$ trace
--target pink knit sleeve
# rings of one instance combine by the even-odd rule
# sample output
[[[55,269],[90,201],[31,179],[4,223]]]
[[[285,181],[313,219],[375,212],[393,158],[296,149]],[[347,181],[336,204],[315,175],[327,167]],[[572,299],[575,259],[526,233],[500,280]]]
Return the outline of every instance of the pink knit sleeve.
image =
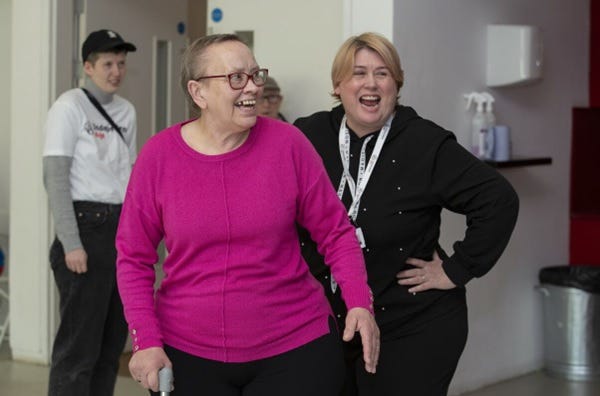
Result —
[[[138,350],[156,346],[162,347],[162,338],[158,319],[154,309],[154,289],[155,275],[154,264],[159,260],[156,249],[162,238],[163,234],[159,216],[155,208],[153,186],[156,164],[155,158],[142,150],[133,170],[124,202],[117,234],[116,245],[118,253],[117,262],[117,282],[132,340],[134,352]]]

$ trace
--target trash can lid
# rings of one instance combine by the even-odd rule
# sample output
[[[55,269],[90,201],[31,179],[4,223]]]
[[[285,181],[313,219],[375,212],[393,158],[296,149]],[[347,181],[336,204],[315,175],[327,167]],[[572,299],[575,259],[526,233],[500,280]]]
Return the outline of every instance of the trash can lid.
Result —
[[[539,273],[539,279],[540,283],[552,284],[554,285],[578,288],[591,293],[600,293],[600,266],[555,266],[542,268]]]

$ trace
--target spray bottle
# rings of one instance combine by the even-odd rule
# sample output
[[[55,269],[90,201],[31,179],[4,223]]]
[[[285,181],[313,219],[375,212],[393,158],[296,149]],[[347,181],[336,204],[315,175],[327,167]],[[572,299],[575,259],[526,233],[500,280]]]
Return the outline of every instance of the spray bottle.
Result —
[[[484,148],[484,159],[492,159],[494,150],[494,128],[496,124],[496,118],[493,112],[493,103],[495,100],[491,94],[487,92],[482,92],[481,94],[485,100],[485,111],[484,113],[486,121],[487,127],[487,132],[484,141],[485,141]]]
[[[486,100],[482,94],[475,92],[471,92],[471,93],[463,95],[467,101],[466,109],[469,110],[473,101],[476,103],[476,112],[471,122],[471,153],[479,158],[484,158],[485,153],[484,150],[488,126],[486,117],[484,113],[484,104]]]

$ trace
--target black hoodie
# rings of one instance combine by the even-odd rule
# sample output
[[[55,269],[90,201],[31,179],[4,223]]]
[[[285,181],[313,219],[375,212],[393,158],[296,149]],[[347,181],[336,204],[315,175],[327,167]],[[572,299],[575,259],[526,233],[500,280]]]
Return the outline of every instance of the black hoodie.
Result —
[[[499,258],[506,246],[516,222],[518,211],[518,198],[512,186],[495,170],[472,155],[457,142],[454,134],[421,117],[410,107],[397,106],[389,134],[361,199],[356,223],[363,231],[366,242],[364,253],[370,285],[374,295],[376,317],[384,337],[387,331],[397,331],[398,325],[416,325],[450,309],[465,304],[464,285],[473,278],[482,276],[489,271]],[[338,188],[343,170],[338,143],[339,128],[345,111],[341,105],[329,111],[319,112],[295,122],[312,143],[321,156],[334,188]],[[404,262],[410,257],[430,260],[435,249],[439,252],[445,273],[458,287],[449,291],[432,290],[411,295],[406,286],[397,285],[396,273],[411,266]],[[329,271],[307,233],[301,232],[303,254],[313,273],[323,283],[342,328],[345,310],[338,292],[333,296],[329,284]],[[441,212],[444,208],[466,216],[467,229],[463,240],[454,243],[452,256],[448,256],[439,245]],[[351,132],[350,171],[355,180],[360,152],[365,137],[360,138]],[[351,197],[347,187],[343,199],[347,209],[351,203]],[[373,150],[376,137],[367,144],[367,159]]]

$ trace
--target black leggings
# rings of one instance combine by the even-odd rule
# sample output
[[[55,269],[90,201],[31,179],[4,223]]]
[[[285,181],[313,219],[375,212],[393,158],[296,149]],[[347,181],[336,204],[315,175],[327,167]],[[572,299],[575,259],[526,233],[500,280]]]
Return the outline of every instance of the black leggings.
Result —
[[[165,351],[173,365],[174,379],[174,389],[171,396],[196,396],[200,395],[225,396],[338,396],[344,380],[344,367],[340,338],[331,318],[330,323],[330,333],[302,346],[274,357],[243,363],[225,363],[197,357],[165,345]],[[154,396],[159,393],[149,392]]]
[[[343,396],[395,396],[399,395],[422,396],[445,396],[466,343],[468,331],[467,310],[466,306],[460,306],[406,334],[382,342],[376,375],[368,374],[364,369],[364,362],[361,355],[355,351],[346,354],[349,374]]]

